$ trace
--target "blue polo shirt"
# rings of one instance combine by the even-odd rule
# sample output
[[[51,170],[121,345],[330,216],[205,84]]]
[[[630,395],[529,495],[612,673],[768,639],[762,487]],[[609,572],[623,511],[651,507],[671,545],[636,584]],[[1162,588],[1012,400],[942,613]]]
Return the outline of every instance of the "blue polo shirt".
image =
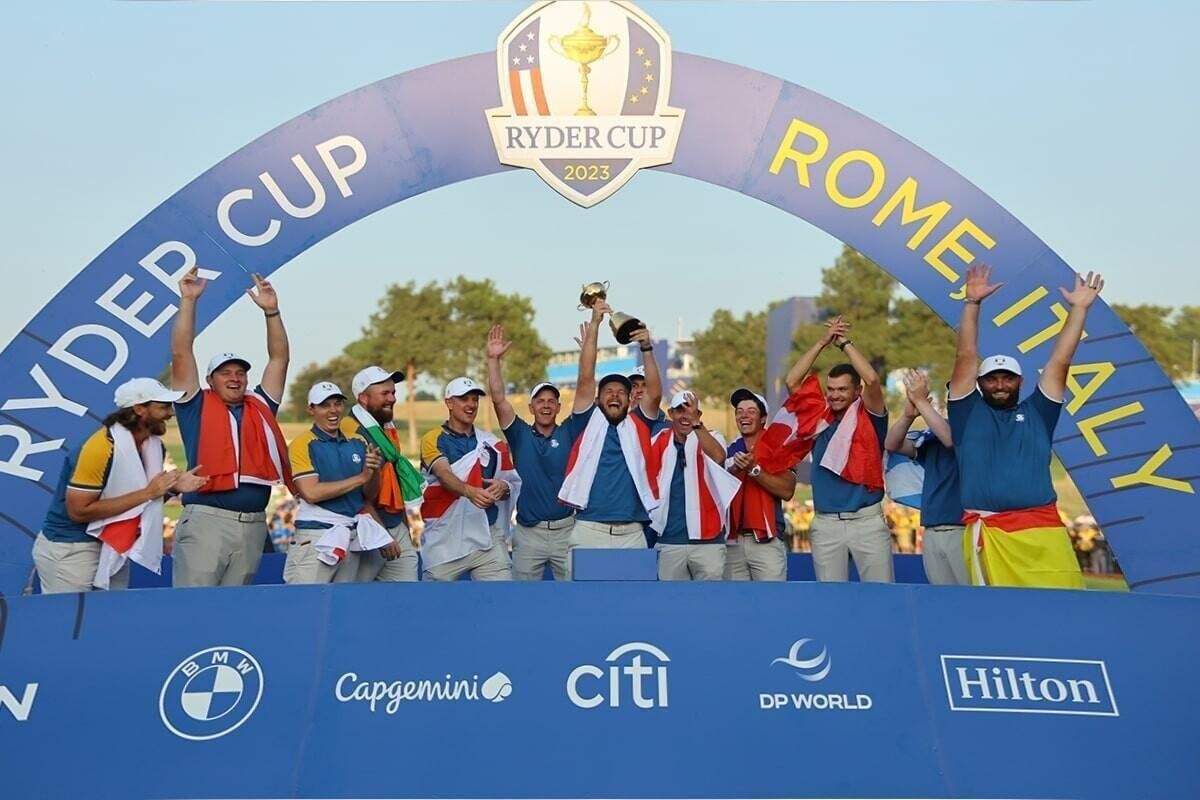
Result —
[[[88,523],[73,522],[67,513],[66,494],[68,488],[100,495],[106,483],[112,466],[114,446],[110,431],[106,428],[100,428],[85,440],[70,450],[63,465],[53,497],[48,508],[41,532],[50,541],[66,543],[95,542],[95,538],[87,534]]]
[[[451,429],[447,423],[443,423],[441,427],[428,431],[421,439],[421,467],[427,471],[438,461],[445,458],[451,465],[468,454],[474,452],[478,446],[477,437],[473,426],[469,434],[461,434]],[[492,447],[487,446],[490,456],[482,467],[482,477],[486,479],[494,478],[498,468],[500,456]],[[489,526],[496,523],[499,511],[494,503],[486,511]]]
[[[773,498],[772,502],[775,508],[775,529],[773,532],[775,536],[782,537],[786,531],[786,526],[783,508],[783,502],[780,498]],[[747,452],[746,444],[743,438],[739,438],[727,447],[727,459],[731,459],[740,453]]]
[[[684,477],[684,471],[688,466],[685,461],[684,444],[673,440],[672,444],[676,450],[676,461],[669,492],[669,503],[667,520],[663,532],[655,532],[659,543],[672,545],[703,544],[725,544],[725,533],[711,540],[693,540],[689,537],[686,518],[686,499]]]
[[[922,489],[920,516],[922,525],[926,527],[961,524],[963,509],[960,492],[957,464],[954,447],[947,447],[930,431],[916,441],[916,461],[924,468],[924,481]]]
[[[204,493],[194,492],[182,494],[182,502],[186,505],[192,504],[208,506],[238,512],[260,512],[265,510],[270,498],[271,487],[255,484],[241,484],[238,488],[226,491]],[[202,389],[194,394],[191,398],[174,404],[176,417],[189,466],[193,468],[197,466],[201,423],[202,397],[206,390]],[[271,398],[260,385],[254,388],[254,393],[266,403],[274,415],[278,415],[279,403]],[[239,436],[242,417],[242,405],[228,407],[236,420]]]
[[[961,500],[964,508],[994,512],[1034,508],[1056,502],[1056,495],[1051,478],[1050,465],[1052,435],[1063,405],[1047,397],[1039,386],[1030,396],[1011,409],[996,409],[988,405],[977,388],[965,397],[948,402],[949,416],[959,472]]]
[[[517,416],[503,432],[509,445],[515,468],[523,481],[517,503],[517,523],[530,528],[540,522],[560,520],[570,517],[572,509],[558,502],[557,498],[563,482],[572,444],[572,437],[564,426],[556,425],[550,436],[544,436],[533,426]]]
[[[576,513],[576,519],[597,522],[648,522],[649,518],[628,469],[621,447],[616,425],[609,423],[596,474],[589,497],[588,507]],[[582,412],[573,414],[564,424],[570,435],[572,443],[586,428],[596,406],[592,405]],[[648,419],[639,406],[630,411],[650,427],[652,434],[670,425],[661,413],[655,420]]]
[[[811,474],[814,509],[819,513],[853,512],[882,501],[883,491],[868,491],[866,487],[846,481],[830,470],[819,466],[831,439],[842,420],[837,420],[823,431],[815,440],[812,456],[813,469]],[[884,439],[886,435],[888,418],[886,413],[879,417],[868,411],[867,415],[875,431],[879,447],[879,456],[882,460]]]
[[[340,430],[334,434],[325,433],[315,425],[295,438],[289,447],[289,456],[294,479],[316,476],[323,483],[332,483],[356,476],[362,472],[366,451],[366,442],[358,437],[347,438]],[[331,512],[346,516],[354,516],[366,506],[366,499],[361,486],[344,494],[315,504]],[[297,520],[296,529],[320,530],[331,526],[322,523]]]

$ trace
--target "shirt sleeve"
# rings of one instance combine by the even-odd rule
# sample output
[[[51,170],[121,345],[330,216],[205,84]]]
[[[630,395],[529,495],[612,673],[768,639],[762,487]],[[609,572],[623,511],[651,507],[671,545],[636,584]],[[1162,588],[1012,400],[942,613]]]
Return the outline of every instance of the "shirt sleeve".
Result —
[[[577,437],[581,435],[586,428],[596,407],[594,404],[583,411],[574,413],[563,423],[573,443]]]
[[[68,483],[69,488],[92,492],[99,492],[103,489],[108,473],[113,451],[112,441],[108,438],[107,431],[103,429],[93,434],[84,444],[80,450],[78,459]]]
[[[671,423],[667,420],[664,414],[660,410],[656,417],[652,419],[646,415],[639,405],[631,412],[639,417],[649,428],[652,434],[657,433],[665,428],[669,427]]]
[[[289,446],[289,457],[293,478],[298,478],[318,474],[311,460],[310,444],[313,440],[311,432],[306,432],[295,438]]]
[[[440,442],[442,431],[440,427],[429,431],[422,437],[420,445],[421,455],[421,463],[424,468],[428,470],[440,459],[446,457],[445,453],[441,448]]]
[[[1042,390],[1039,385],[1028,400],[1030,406],[1044,422],[1047,432],[1052,435],[1063,408],[1063,403],[1049,398]]]
[[[272,398],[260,384],[254,388],[254,393],[266,403],[270,409],[273,415],[277,416],[279,411],[280,405],[279,401]]]
[[[975,388],[963,398],[949,400],[947,404],[949,421],[953,438],[956,443],[962,441],[962,434],[971,413],[982,400],[982,396],[979,390]]]
[[[884,442],[886,437],[888,426],[888,415],[886,411],[881,415],[877,415],[868,410],[867,413],[876,434],[881,454],[884,450]]]

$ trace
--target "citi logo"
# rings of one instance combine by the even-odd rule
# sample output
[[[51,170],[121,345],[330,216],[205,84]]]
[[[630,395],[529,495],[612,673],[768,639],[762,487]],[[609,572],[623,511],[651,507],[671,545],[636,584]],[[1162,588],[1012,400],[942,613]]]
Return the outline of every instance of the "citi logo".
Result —
[[[35,682],[26,684],[19,701],[7,685],[0,685],[0,706],[3,706],[16,721],[23,722],[27,720],[32,710],[39,684]]]
[[[941,663],[951,710],[1105,716],[1120,716],[1104,661],[1090,660],[942,655]]]
[[[606,703],[613,708],[621,707],[628,699],[637,709],[667,708],[669,703],[667,665],[670,660],[666,653],[653,645],[641,642],[632,642],[614,649],[605,659],[606,668],[588,664],[576,667],[569,675],[566,682],[566,691],[569,699],[576,707],[591,709]]]

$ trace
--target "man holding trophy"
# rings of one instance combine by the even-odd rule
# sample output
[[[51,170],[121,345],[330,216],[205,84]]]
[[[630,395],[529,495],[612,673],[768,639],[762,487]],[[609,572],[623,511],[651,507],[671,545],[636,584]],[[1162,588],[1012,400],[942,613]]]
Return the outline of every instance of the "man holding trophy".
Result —
[[[639,321],[627,315],[613,312],[606,302],[606,285],[597,283],[586,285],[581,303],[592,310],[590,322],[585,326],[573,413],[565,424],[573,443],[563,484],[558,496],[560,502],[576,510],[575,524],[569,543],[569,552],[579,548],[646,548],[644,529],[659,501],[651,484],[653,456],[649,449],[652,435],[670,426],[660,414],[662,387],[658,366],[653,357],[645,358],[645,392],[639,404],[631,409],[631,381],[622,373],[607,374],[597,382],[595,374],[600,323],[607,314],[618,341],[625,344],[636,342],[644,355],[652,352],[650,331]]]

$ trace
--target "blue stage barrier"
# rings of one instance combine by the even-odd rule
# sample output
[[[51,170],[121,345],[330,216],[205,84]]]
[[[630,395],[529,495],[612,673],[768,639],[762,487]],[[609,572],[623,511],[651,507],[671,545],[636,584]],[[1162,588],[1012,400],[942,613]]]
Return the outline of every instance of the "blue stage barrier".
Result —
[[[1195,798],[1200,790],[1194,731],[1200,707],[1200,643],[1194,635],[1200,600],[1186,597],[897,585],[598,582],[567,584],[536,583],[297,586],[98,593],[7,599],[0,647],[0,772],[8,798],[151,797],[980,797]]]

